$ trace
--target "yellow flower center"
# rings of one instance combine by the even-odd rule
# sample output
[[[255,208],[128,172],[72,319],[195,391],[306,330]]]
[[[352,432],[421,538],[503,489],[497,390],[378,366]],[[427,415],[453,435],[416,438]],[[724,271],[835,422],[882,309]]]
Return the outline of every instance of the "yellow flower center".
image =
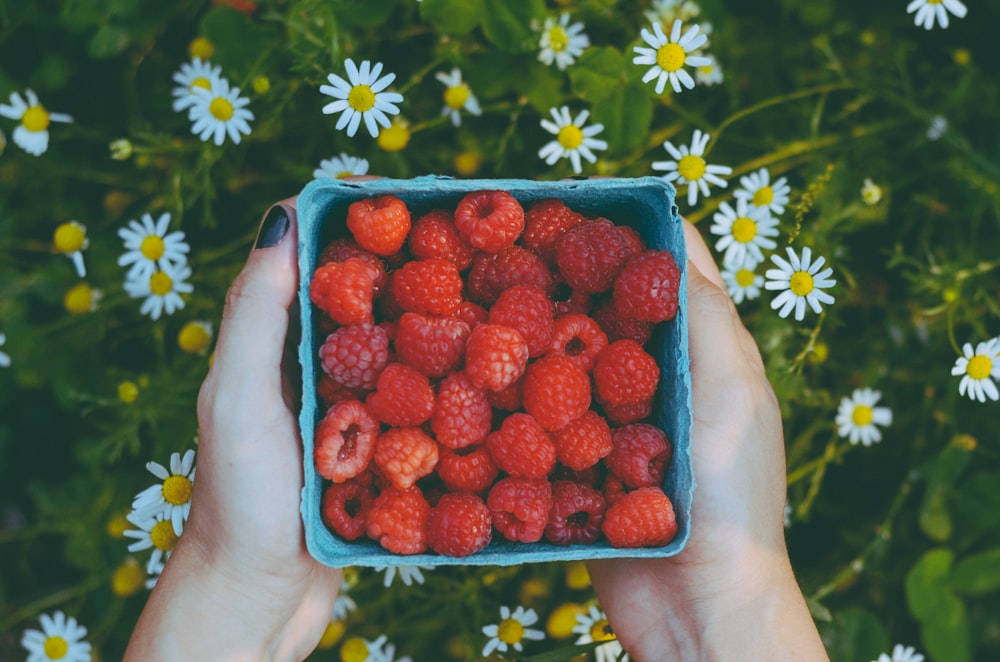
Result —
[[[355,85],[349,92],[347,100],[350,107],[356,111],[361,112],[365,112],[374,107],[376,99],[375,95],[368,85]]]
[[[506,618],[499,624],[497,636],[499,640],[507,644],[513,644],[521,642],[524,636],[524,626],[514,618]]]
[[[460,109],[464,106],[470,95],[470,89],[467,84],[463,83],[458,85],[447,87],[444,93],[444,99],[445,103],[449,108],[456,109]]]
[[[574,125],[568,125],[561,128],[557,136],[558,141],[562,147],[568,150],[572,150],[577,148],[582,144],[584,137],[580,128]]]
[[[346,630],[346,626],[343,620],[332,620],[326,627],[316,648],[323,650],[331,648],[341,640]]]
[[[369,657],[369,651],[367,643],[361,637],[351,637],[344,641],[340,651],[340,656],[341,662],[366,662]]]
[[[988,356],[982,355],[977,355],[968,361],[967,370],[967,375],[974,380],[981,380],[986,378],[992,371],[992,361]]]
[[[162,238],[156,235],[149,235],[142,240],[140,247],[141,254],[147,259],[153,261],[160,259],[163,255],[165,251],[165,244]]]
[[[393,152],[400,151],[406,147],[411,137],[411,133],[408,127],[403,124],[394,122],[390,127],[380,131],[377,138],[377,143],[382,150],[389,152]]]
[[[132,528],[132,524],[128,521],[126,512],[121,512],[114,515],[108,519],[105,526],[107,534],[112,538],[121,539],[125,538],[124,532]]]
[[[656,63],[666,72],[675,72],[684,66],[686,59],[686,54],[683,48],[675,43],[667,43],[657,49]]]
[[[153,544],[156,548],[165,552],[172,551],[178,539],[177,535],[170,520],[163,520],[156,523],[152,528],[150,532],[150,537]]]
[[[731,233],[735,240],[741,243],[750,243],[756,235],[756,222],[747,217],[739,217],[733,221],[731,228]]]
[[[566,583],[567,587],[578,590],[587,588],[591,585],[589,574],[586,565],[581,561],[575,561],[568,565],[566,576]]]
[[[754,194],[751,201],[755,206],[762,207],[770,205],[774,197],[774,193],[772,187],[768,185],[769,186],[764,186],[757,190]]]
[[[790,290],[795,294],[799,296],[805,296],[814,290],[814,283],[812,275],[805,271],[797,271],[790,277]]]
[[[203,354],[208,348],[211,342],[212,336],[211,326],[204,322],[192,321],[185,324],[180,331],[178,335],[178,345],[184,351],[197,354]]]
[[[964,66],[968,64],[971,60],[971,54],[969,50],[965,48],[959,48],[954,51],[953,56],[953,60],[956,64]]]
[[[696,155],[691,154],[682,157],[678,163],[678,173],[688,181],[696,181],[700,179],[704,176],[706,169],[706,161],[701,157]]]
[[[607,641],[617,639],[613,632],[607,619],[600,619],[593,623],[590,629],[590,634],[593,641]]]
[[[38,132],[45,131],[48,127],[50,123],[50,117],[48,112],[41,105],[37,105],[28,108],[22,116],[21,122],[25,129],[34,132]]]
[[[85,228],[78,223],[72,222],[67,222],[58,226],[54,234],[54,245],[58,251],[67,254],[76,252],[81,250],[86,239]]]
[[[139,392],[139,386],[134,382],[127,380],[120,383],[117,389],[119,399],[126,404],[131,404],[138,398]]]
[[[585,613],[585,609],[581,605],[574,603],[563,603],[552,612],[547,620],[546,626],[546,630],[549,636],[558,639],[564,639],[572,636],[573,630],[577,623],[577,617]]]
[[[170,292],[173,287],[172,278],[163,272],[155,272],[150,278],[150,290],[152,294],[162,296]]]
[[[941,4],[944,0],[927,0],[927,3],[933,5]]]
[[[64,306],[67,311],[72,314],[80,314],[88,312],[94,309],[94,290],[85,283],[80,283],[68,290],[64,298]]]
[[[214,53],[215,47],[213,43],[203,36],[200,36],[192,40],[189,46],[189,55],[192,57],[198,57],[205,61],[210,58]]]
[[[354,173],[348,170],[346,170],[338,173],[337,172],[336,178],[339,179],[345,179],[348,177],[352,176]]]
[[[180,475],[172,475],[164,480],[162,491],[165,501],[172,505],[178,506],[186,503],[190,500],[192,489],[192,483],[187,477]]]
[[[202,77],[198,77],[191,82],[189,86],[190,91],[196,89],[194,88],[199,88],[209,90],[211,89],[211,83],[208,78]]]
[[[751,286],[754,280],[755,275],[753,271],[745,268],[740,268],[735,274],[735,282],[741,287],[745,288]]]
[[[146,577],[146,573],[144,568],[140,566],[134,557],[128,557],[125,561],[115,569],[111,579],[111,586],[114,593],[119,596],[126,597],[134,594],[143,588]]]
[[[65,639],[57,635],[53,635],[46,638],[43,645],[44,654],[51,660],[58,660],[63,658],[67,655],[69,646]]]
[[[209,106],[209,111],[217,120],[224,122],[232,118],[234,112],[234,108],[232,104],[229,100],[222,97],[216,97],[211,102]]]
[[[569,43],[569,37],[565,30],[559,26],[554,26],[548,30],[549,45],[552,51],[559,52],[565,50]]]
[[[255,93],[260,94],[265,94],[270,90],[271,86],[269,78],[262,75],[258,75],[253,78],[251,84]]]
[[[455,169],[460,175],[467,176],[474,174],[478,171],[481,164],[481,157],[479,153],[474,151],[464,151],[455,155],[453,163]]]
[[[854,407],[852,414],[852,421],[856,426],[861,427],[871,424],[873,417],[873,412],[871,407],[859,404]]]
[[[809,355],[809,359],[812,363],[819,364],[827,360],[829,353],[829,347],[825,342],[817,341],[813,346],[812,351]]]

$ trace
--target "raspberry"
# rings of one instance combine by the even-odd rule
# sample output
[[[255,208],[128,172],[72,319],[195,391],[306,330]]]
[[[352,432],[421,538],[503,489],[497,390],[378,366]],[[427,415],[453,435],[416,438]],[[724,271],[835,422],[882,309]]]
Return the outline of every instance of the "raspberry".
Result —
[[[606,418],[611,422],[617,425],[625,425],[641,421],[649,417],[652,413],[653,399],[649,398],[638,402],[613,405],[605,403],[602,405]]]
[[[613,451],[612,434],[607,421],[593,410],[588,410],[582,416],[551,433],[551,438],[556,447],[558,461],[567,467],[578,471],[587,469],[595,465]]]
[[[530,414],[514,413],[504,419],[499,429],[487,435],[485,443],[490,456],[498,468],[515,477],[530,478],[541,478],[547,475],[556,462],[556,448],[546,432]]]
[[[611,472],[620,478],[628,488],[636,488],[662,485],[672,450],[664,432],[653,425],[638,423],[614,429],[611,434],[614,448],[604,461]]]
[[[374,296],[378,297],[384,290],[387,283],[388,275],[384,263],[381,258],[372,253],[361,248],[353,239],[346,237],[333,240],[323,251],[316,262],[318,266],[331,262],[342,262],[350,258],[358,258],[370,264],[375,269],[374,284]]]
[[[473,300],[487,304],[492,304],[503,291],[517,285],[528,285],[549,292],[552,287],[553,277],[549,267],[539,256],[516,244],[495,253],[478,253],[473,260],[467,279],[468,296]]]
[[[552,262],[555,250],[555,243],[567,230],[587,220],[584,216],[570,209],[560,199],[544,199],[533,204],[525,214],[525,228],[523,238],[524,245],[547,261]]]
[[[449,315],[456,312],[462,300],[463,283],[457,268],[454,263],[441,259],[409,261],[394,272],[391,281],[392,294],[403,310],[411,312]]]
[[[603,487],[603,491],[606,501],[609,505],[618,501],[624,495],[632,491],[626,486],[621,478],[612,473],[608,473],[604,481]]]
[[[593,370],[593,377],[598,399],[603,403],[614,405],[642,402],[653,397],[659,380],[660,370],[656,360],[635,340],[623,339],[610,344],[599,354]]]
[[[655,323],[673,319],[677,313],[678,303],[678,292],[680,277],[678,267],[670,252],[662,250],[648,250],[630,258],[615,281],[613,299],[616,308],[623,316]]]
[[[459,235],[451,213],[445,210],[435,210],[421,217],[414,223],[409,236],[410,253],[419,260],[438,258],[447,260],[455,264],[460,271],[469,267],[476,251]]]
[[[528,359],[527,345],[519,332],[504,326],[491,324],[479,324],[472,332],[466,347],[466,360],[465,371],[476,386],[494,391],[501,390],[513,382],[524,373]]]
[[[453,450],[482,442],[490,432],[492,421],[492,410],[485,391],[474,385],[466,374],[460,372],[450,374],[441,381],[435,401],[430,424],[437,441]]]
[[[471,329],[477,325],[488,321],[488,311],[480,305],[467,301],[463,301],[456,312],[455,316],[467,323]]]
[[[588,373],[592,370],[598,356],[608,343],[608,338],[597,322],[585,314],[577,313],[570,313],[558,318],[555,322],[550,349],[546,352],[546,356],[564,356]]]
[[[492,539],[492,517],[489,509],[480,497],[472,494],[445,494],[431,510],[427,522],[427,544],[434,552],[454,557],[465,557],[486,547]]]
[[[589,293],[603,292],[611,288],[615,279],[629,256],[629,247],[627,242],[613,223],[606,219],[596,219],[579,224],[565,232],[555,243],[555,260],[564,279],[571,288]]]
[[[516,411],[522,408],[522,389],[524,376],[522,376],[506,387],[498,391],[487,391],[487,398],[492,408],[512,412]]]
[[[674,538],[678,529],[672,503],[659,487],[644,487],[622,496],[607,509],[602,529],[605,535],[612,546],[620,548],[654,547],[666,545]]]
[[[319,351],[323,369],[332,379],[346,387],[356,389],[373,389],[379,374],[388,361],[389,347],[389,334],[384,328],[366,323],[343,326],[328,336]]]
[[[499,470],[489,455],[488,450],[481,444],[456,450],[443,446],[439,447],[439,460],[435,470],[447,489],[456,492],[482,492],[492,485],[499,474]]]
[[[644,346],[649,340],[655,327],[653,323],[624,316],[617,310],[612,298],[594,308],[592,315],[607,335],[609,340],[613,342],[622,339],[632,339]]]
[[[558,545],[587,544],[595,542],[600,536],[607,506],[603,495],[597,490],[591,487],[569,481],[555,481],[552,486],[552,496],[553,502],[545,532],[545,539]]]
[[[535,417],[545,430],[556,430],[581,416],[589,409],[591,402],[590,380],[587,374],[571,360],[565,357],[554,356],[541,358],[528,366],[522,388],[523,408]]]
[[[359,200],[348,206],[346,224],[358,245],[376,255],[389,256],[399,251],[404,244],[411,227],[410,213],[403,201],[393,195],[385,195],[379,197]]]
[[[597,488],[599,486],[603,484],[606,471],[605,467],[602,462],[583,470],[573,470],[558,462],[549,476],[551,480],[568,480]]]
[[[536,357],[546,352],[550,347],[555,326],[552,303],[543,290],[529,286],[519,285],[510,288],[501,293],[489,312],[489,323],[498,324],[512,328],[520,332],[527,345],[530,357]]]
[[[374,461],[385,477],[398,489],[405,489],[411,486],[420,478],[432,472],[438,461],[438,444],[418,428],[390,428],[376,438]]]
[[[363,400],[366,393],[364,389],[359,389],[349,388],[335,381],[326,373],[323,372],[317,376],[317,383],[316,388],[318,397],[325,408],[328,409],[337,403],[349,400]]]
[[[411,366],[431,378],[439,378],[449,373],[459,365],[463,358],[466,344],[471,332],[468,323],[454,317],[436,317],[407,312],[399,318],[394,345],[400,361]]]
[[[532,543],[540,540],[544,532],[552,505],[551,485],[544,478],[534,479],[507,477],[500,480],[490,489],[487,499],[487,505],[492,513],[493,525],[501,535],[508,540],[517,542]]]
[[[367,396],[365,403],[372,415],[381,422],[395,427],[410,427],[422,424],[430,418],[433,409],[434,393],[426,376],[409,366],[398,363],[389,363],[377,379],[376,391]]]
[[[331,484],[325,491],[321,504],[322,521],[339,536],[347,540],[355,540],[365,533],[367,515],[375,498],[375,490],[370,484],[366,485],[352,478],[346,482]]]
[[[419,554],[426,550],[426,524],[429,514],[430,506],[418,487],[414,486],[403,490],[389,486],[377,496],[368,514],[366,532],[368,537],[380,543],[383,548],[398,554]]]
[[[316,269],[310,287],[310,300],[334,321],[340,324],[373,323],[372,307],[374,288],[374,280],[377,275],[376,269],[364,260],[357,258],[349,258],[345,261],[325,264]]]
[[[317,471],[322,477],[337,483],[343,482],[359,474],[369,465],[374,453],[376,437],[378,433],[378,423],[364,404],[355,400],[340,402],[329,409],[317,429],[315,437],[314,455]]]
[[[480,191],[467,194],[457,205],[454,216],[455,224],[461,237],[474,247],[487,252],[495,252],[513,244],[523,231],[525,219],[524,211],[519,202],[508,193],[503,191]]]
[[[648,249],[646,244],[637,230],[631,226],[623,225],[617,225],[619,231],[625,239],[629,247],[629,255],[634,256]]]
[[[563,281],[554,285],[555,294],[552,297],[554,305],[555,317],[558,318],[567,314],[576,313],[588,314],[593,307],[592,302],[593,295],[589,293],[573,290],[567,286]]]

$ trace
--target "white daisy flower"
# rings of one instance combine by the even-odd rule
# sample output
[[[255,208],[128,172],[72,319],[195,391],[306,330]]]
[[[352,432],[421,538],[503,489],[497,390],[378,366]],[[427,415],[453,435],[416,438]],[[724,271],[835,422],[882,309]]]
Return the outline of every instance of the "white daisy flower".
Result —
[[[449,116],[453,125],[457,127],[461,125],[461,116],[459,112],[463,109],[473,115],[480,116],[481,109],[475,96],[471,91],[467,83],[463,82],[461,71],[457,68],[453,68],[449,74],[442,72],[437,72],[434,77],[445,86],[444,97],[444,106],[442,110],[442,115]]]
[[[22,635],[21,644],[29,653],[27,662],[47,662],[51,661],[68,662],[89,662],[91,658],[91,644],[83,640],[87,633],[86,627],[78,624],[75,618],[66,616],[62,611],[57,611],[51,616],[42,613],[39,618],[42,630],[26,629]]]
[[[183,458],[179,452],[171,453],[169,469],[158,463],[151,461],[146,464],[147,470],[162,481],[138,493],[132,505],[138,519],[146,519],[162,512],[173,524],[175,530],[182,530],[190,511],[190,501],[195,473],[195,451],[191,449],[184,453]]]
[[[846,397],[841,400],[835,420],[839,436],[848,438],[851,444],[862,443],[865,447],[881,441],[882,436],[878,426],[886,427],[892,424],[892,411],[888,408],[875,406],[881,397],[881,393],[868,388],[854,390],[850,397]]]
[[[947,28],[949,24],[949,12],[959,18],[965,18],[967,11],[966,6],[959,0],[911,0],[906,10],[908,14],[916,13],[914,21],[915,25],[923,27],[928,30],[932,29],[937,22],[942,28]]]
[[[697,84],[709,86],[718,84],[722,82],[724,78],[721,66],[713,55],[707,53],[705,56],[710,62],[696,67],[694,79]]]
[[[872,206],[878,204],[881,200],[883,196],[883,191],[881,187],[873,182],[873,180],[869,178],[864,178],[861,190],[861,196],[866,205]]]
[[[0,350],[0,367],[9,367],[11,364],[11,357],[6,353]],[[4,345],[6,341],[6,336],[4,333],[0,333],[0,346]]]
[[[488,657],[495,651],[506,652],[510,646],[517,652],[523,651],[523,640],[541,640],[545,637],[542,631],[527,627],[538,622],[538,616],[534,609],[526,609],[522,606],[518,606],[513,612],[505,605],[500,608],[501,621],[497,624],[486,625],[482,629],[483,634],[490,638],[483,650],[483,657]]]
[[[993,380],[1000,379],[1000,336],[984,342],[979,342],[974,349],[971,343],[965,343],[963,347],[963,356],[957,359],[950,373],[954,376],[962,376],[959,386],[959,395],[966,395],[971,399],[986,402],[987,398],[994,401],[1000,400],[1000,394]]]
[[[214,84],[222,78],[221,67],[195,56],[191,62],[182,64],[180,70],[173,74],[173,79],[177,86],[171,91],[175,99],[172,106],[173,110],[179,112],[191,108],[197,101],[197,97],[192,93],[195,88],[211,90]]]
[[[872,662],[924,662],[924,656],[916,652],[914,647],[908,647],[901,644],[896,644],[893,649],[891,655],[884,653],[881,654],[878,659]]]
[[[369,167],[369,163],[366,159],[358,157],[354,157],[342,152],[339,156],[335,156],[329,159],[325,159],[320,162],[320,167],[313,172],[313,178],[319,178],[343,179],[351,176],[367,174]]]
[[[732,168],[727,166],[708,164],[703,157],[705,149],[710,139],[709,134],[695,129],[690,147],[683,145],[676,147],[668,140],[662,145],[674,160],[652,162],[652,169],[666,171],[663,180],[688,185],[687,193],[689,206],[694,206],[697,202],[699,190],[705,197],[709,195],[709,182],[724,189],[728,183],[717,175],[731,175]]]
[[[675,20],[686,21],[700,14],[701,9],[698,4],[689,0],[654,0],[649,9],[644,11],[645,18],[651,23],[660,23],[664,25],[672,25]]]
[[[423,584],[425,580],[421,570],[433,570],[434,566],[401,565],[399,566],[378,566],[373,569],[379,572],[384,571],[383,585],[387,588],[391,586],[397,574],[405,586],[412,586],[414,583]]]
[[[926,132],[927,138],[932,141],[937,141],[947,132],[948,126],[947,118],[941,115],[937,115],[932,117]]]
[[[723,267],[721,274],[730,295],[736,304],[740,304],[745,300],[752,300],[759,297],[764,283],[764,277],[756,272],[757,262],[751,259],[740,263],[736,263]]]
[[[162,560],[155,564],[147,564],[147,578],[144,585],[147,590],[152,590],[155,586],[165,567],[165,564]]]
[[[770,181],[770,174],[767,168],[762,168],[756,172],[740,177],[741,188],[734,191],[734,196],[738,199],[745,199],[751,204],[757,207],[767,207],[773,213],[779,215],[783,213],[786,205],[789,201],[790,187],[787,182],[787,178],[782,177],[772,183]]]
[[[58,225],[53,236],[53,243],[56,250],[65,255],[71,260],[80,279],[86,276],[86,271],[82,251],[88,247],[89,241],[86,235],[86,227],[74,220]]]
[[[149,213],[144,213],[140,221],[129,220],[128,227],[119,229],[118,235],[124,242],[125,252],[118,259],[119,266],[131,265],[125,279],[148,279],[157,268],[163,269],[169,266],[179,267],[186,264],[190,246],[184,241],[185,237],[184,231],[177,231],[167,234],[171,217],[169,213],[162,213],[155,222]]]
[[[328,74],[329,85],[320,86],[320,92],[336,99],[323,107],[322,112],[326,114],[341,113],[336,125],[337,131],[345,128],[348,136],[354,137],[362,118],[369,133],[374,139],[380,132],[379,126],[387,128],[391,125],[388,114],[399,114],[398,103],[402,102],[403,98],[402,94],[384,91],[395,79],[395,74],[391,73],[379,77],[383,67],[382,63],[371,64],[367,59],[361,62],[360,68],[356,66],[352,59],[348,58],[345,62],[348,81],[335,74]]]
[[[711,233],[721,237],[715,245],[716,251],[725,251],[723,261],[725,265],[741,265],[751,258],[757,263],[764,260],[762,249],[774,249],[777,244],[771,237],[778,237],[777,219],[772,216],[768,207],[759,207],[749,204],[746,199],[739,199],[735,211],[729,203],[721,202],[718,212],[713,215],[714,224],[709,228]]]
[[[574,62],[590,44],[589,37],[583,32],[585,25],[581,22],[569,24],[570,17],[569,13],[562,13],[558,20],[551,17],[546,18],[539,43],[540,50],[538,58],[542,63],[549,66],[555,63],[559,70],[564,70]]]
[[[784,319],[794,309],[796,321],[801,321],[804,317],[806,303],[817,314],[821,312],[821,304],[833,304],[834,298],[822,290],[836,284],[835,280],[829,278],[833,270],[830,268],[820,271],[826,261],[822,256],[812,260],[811,247],[803,247],[801,259],[791,247],[786,247],[789,262],[775,254],[770,259],[777,265],[779,269],[769,269],[765,274],[766,280],[764,286],[766,290],[783,290],[771,303],[772,309],[780,309],[777,314]]]
[[[705,56],[691,53],[705,44],[707,36],[700,33],[699,25],[692,25],[682,36],[682,22],[678,19],[673,24],[669,38],[664,32],[663,28],[659,22],[652,23],[653,33],[646,29],[641,30],[642,39],[652,48],[635,46],[633,50],[638,54],[633,60],[634,65],[652,65],[641,81],[645,83],[656,79],[655,90],[656,94],[662,93],[668,80],[676,93],[680,93],[684,87],[691,89],[695,86],[695,81],[683,67],[688,66],[696,67],[709,64],[710,60]]]
[[[14,130],[12,135],[14,142],[26,152],[35,156],[39,156],[47,150],[49,138],[48,129],[51,122],[69,123],[73,121],[72,116],[61,113],[51,113],[39,103],[38,96],[30,89],[26,89],[24,99],[19,93],[15,92],[10,95],[8,104],[0,104],[0,116],[20,121],[20,125]]]
[[[606,616],[602,610],[591,604],[587,613],[577,615],[573,632],[580,635],[574,643],[583,644],[601,641],[607,642],[594,649],[594,653],[596,662],[616,662],[621,659],[626,661],[632,659],[626,654],[622,657],[624,650],[612,631]]]
[[[232,87],[227,79],[220,78],[213,81],[210,89],[195,87],[191,90],[196,100],[189,110],[189,118],[192,122],[192,133],[196,135],[203,141],[207,141],[211,138],[217,146],[222,146],[227,135],[236,144],[240,143],[243,135],[250,135],[251,129],[249,122],[254,119],[254,114],[247,107],[250,99],[240,96],[240,88]]]
[[[549,142],[539,150],[539,155],[548,165],[552,165],[561,158],[569,158],[576,174],[582,173],[580,156],[592,164],[597,160],[592,150],[607,150],[607,142],[592,137],[604,130],[603,124],[584,125],[589,116],[589,110],[582,110],[575,118],[571,118],[568,106],[549,109],[554,122],[543,118],[540,125],[550,133],[556,136],[556,140]]]
[[[166,517],[165,513],[159,513],[151,518],[142,518],[134,511],[127,516],[127,520],[138,528],[124,531],[124,536],[136,539],[128,547],[128,551],[135,552],[149,549],[153,550],[147,565],[147,572],[153,575],[161,562],[165,562],[171,554],[182,531],[175,529],[170,519]]]
[[[186,264],[179,266],[168,266],[151,274],[147,279],[139,277],[125,280],[124,288],[131,298],[146,298],[140,309],[140,314],[149,314],[152,320],[157,320],[164,312],[169,315],[184,307],[184,301],[180,295],[184,293],[189,293],[193,291],[193,287],[187,280],[191,274],[191,269]]]

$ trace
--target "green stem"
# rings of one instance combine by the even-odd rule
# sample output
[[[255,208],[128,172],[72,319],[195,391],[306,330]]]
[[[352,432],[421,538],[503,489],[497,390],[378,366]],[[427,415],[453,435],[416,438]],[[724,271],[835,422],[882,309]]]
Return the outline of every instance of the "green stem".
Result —
[[[78,585],[60,590],[38,599],[12,612],[0,622],[0,632],[7,632],[16,624],[26,619],[36,615],[52,607],[84,595],[107,581],[109,576],[105,573],[91,577]]]

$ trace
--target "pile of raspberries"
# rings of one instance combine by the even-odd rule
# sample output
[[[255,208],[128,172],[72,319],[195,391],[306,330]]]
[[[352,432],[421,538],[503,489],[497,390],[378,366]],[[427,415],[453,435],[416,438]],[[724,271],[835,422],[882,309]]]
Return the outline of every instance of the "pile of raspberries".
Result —
[[[589,544],[603,539],[615,547],[665,546],[677,532],[675,513],[662,487],[672,450],[664,431],[648,423],[660,375],[658,363],[644,348],[656,325],[677,315],[679,270],[670,251],[648,249],[635,229],[604,218],[588,218],[555,199],[535,201],[527,210],[508,192],[493,190],[467,193],[454,209],[436,209],[413,220],[405,202],[392,194],[360,200],[349,205],[345,222],[350,235],[333,240],[320,255],[310,289],[320,335],[318,397],[327,410],[316,430],[314,460],[318,473],[329,482],[321,502],[323,523],[344,540],[368,537],[397,554],[437,553],[461,558],[487,547],[494,534],[521,543]]]

